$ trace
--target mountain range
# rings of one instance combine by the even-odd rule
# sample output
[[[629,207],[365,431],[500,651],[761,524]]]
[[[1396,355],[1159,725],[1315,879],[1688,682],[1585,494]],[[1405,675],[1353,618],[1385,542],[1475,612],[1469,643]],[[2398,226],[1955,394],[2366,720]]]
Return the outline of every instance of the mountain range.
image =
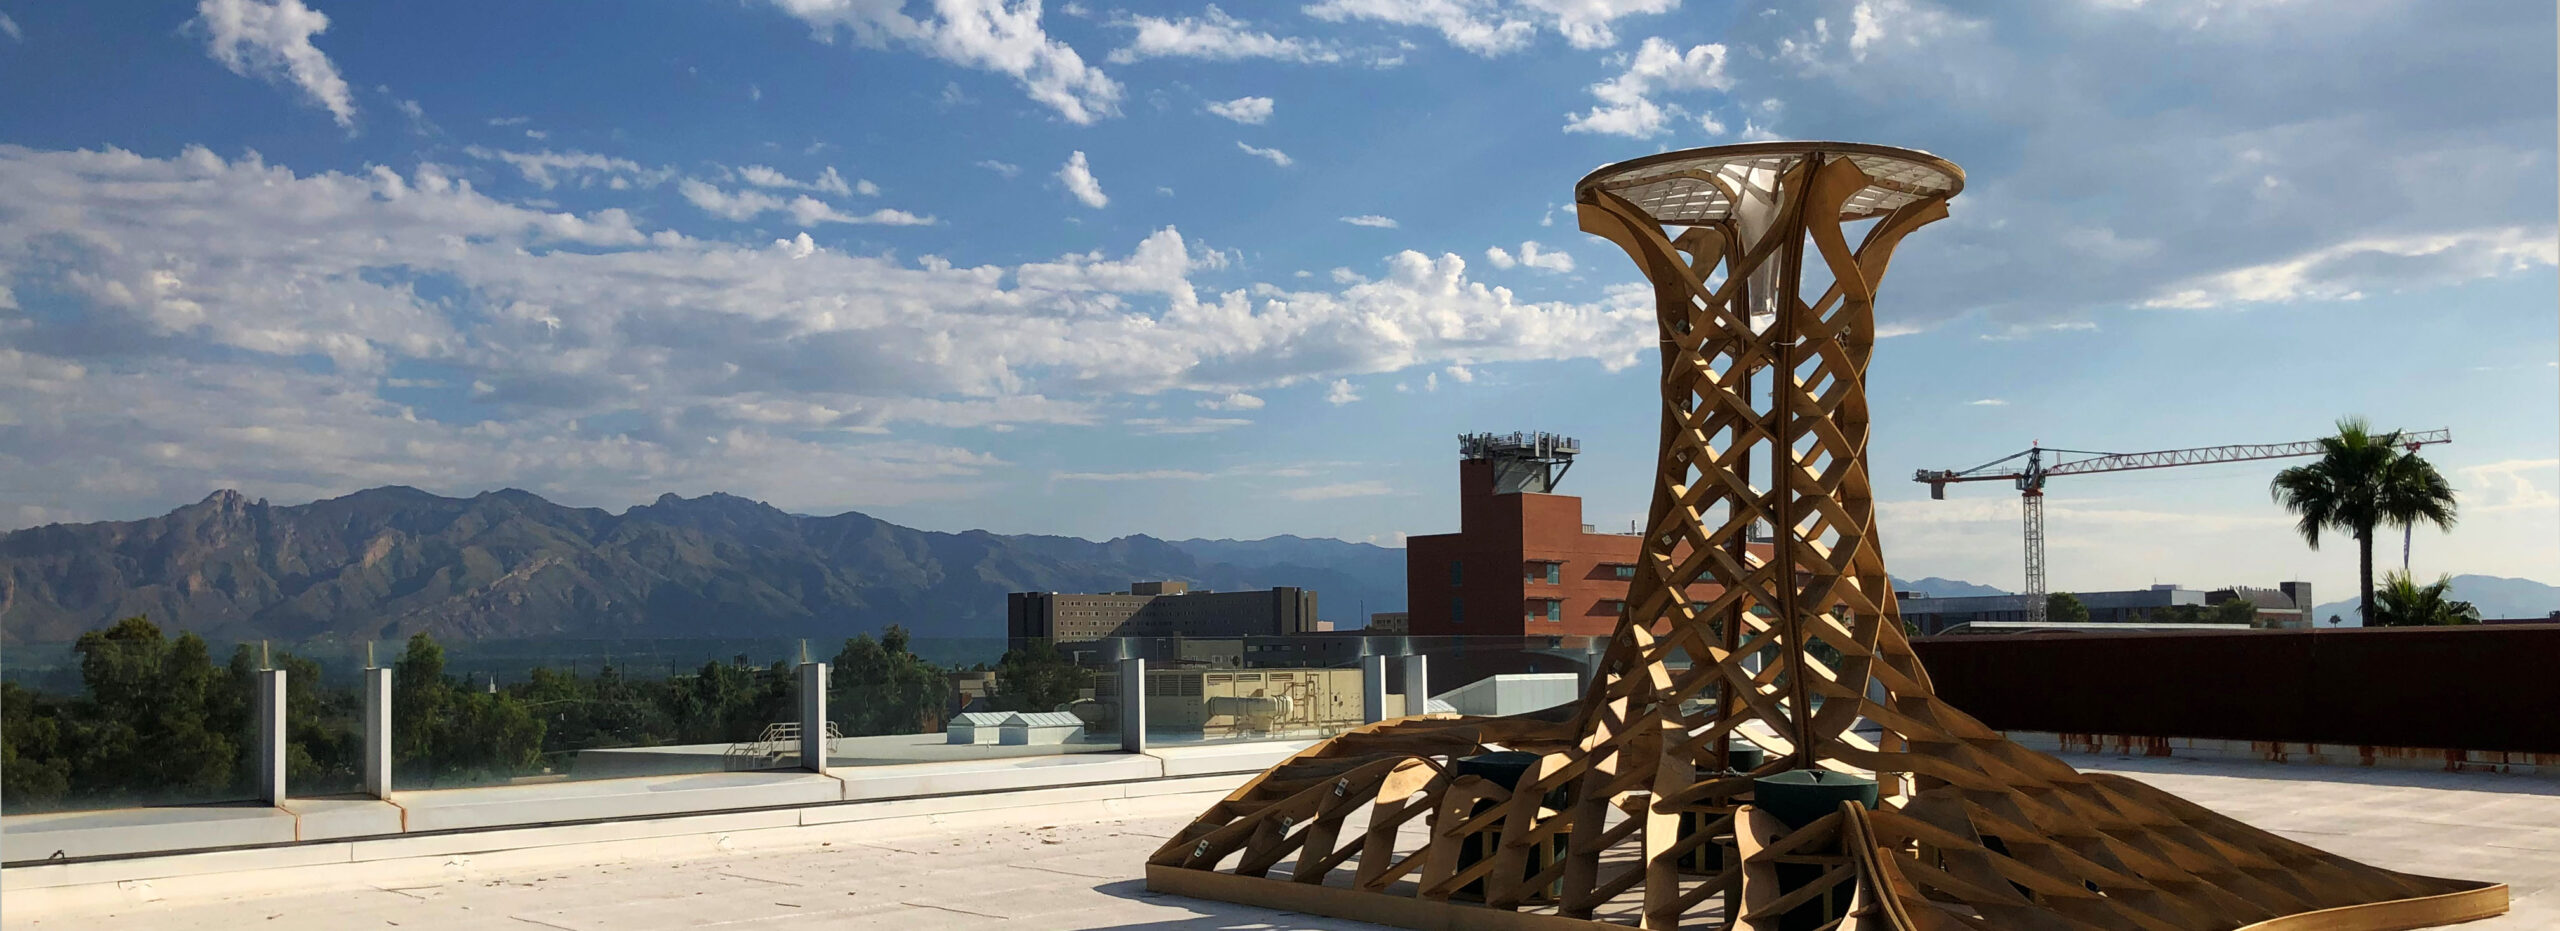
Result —
[[[126,615],[147,614],[167,627],[235,639],[396,638],[423,631],[447,638],[840,637],[902,623],[921,637],[1002,637],[1007,593],[1019,591],[1123,592],[1132,580],[1170,579],[1213,590],[1248,590],[1283,585],[1317,589],[1320,615],[1360,626],[1355,613],[1403,609],[1403,551],[1330,539],[1164,540],[1141,535],[1096,542],[1072,537],[919,531],[851,512],[814,518],[723,493],[688,499],[670,495],[620,513],[559,505],[532,493],[509,489],[458,499],[392,485],[302,505],[276,506],[228,490],[148,520],[29,527],[0,536],[0,639],[12,643],[62,642]]]
[[[796,515],[736,495],[663,496],[620,513],[561,505],[525,491],[505,490],[454,499],[398,485],[297,505],[273,505],[226,490],[153,519],[32,527],[0,535],[0,643],[59,643],[128,615],[146,614],[170,629],[195,631],[217,639],[388,639],[424,632],[447,638],[840,637],[902,624],[923,638],[1003,637],[1006,593],[1021,591],[1122,592],[1130,581],[1165,579],[1223,592],[1292,585],[1317,591],[1320,615],[1345,629],[1364,626],[1364,613],[1405,609],[1404,551],[1332,539],[1279,536],[1256,540],[1165,540],[1138,534],[1099,542],[1064,536],[925,531],[851,512],[830,516]],[[1996,588],[1931,577],[1895,586],[1945,596],[2000,593]]]
[[[2560,609],[2560,587],[2525,579],[2472,574],[2451,576],[2450,598],[2474,603],[2484,619],[2517,618],[2543,618]],[[2324,627],[2331,616],[2340,617],[2347,627],[2358,625],[2359,600],[2352,598],[2318,605],[2313,616]],[[2381,582],[2377,568],[2377,585]]]

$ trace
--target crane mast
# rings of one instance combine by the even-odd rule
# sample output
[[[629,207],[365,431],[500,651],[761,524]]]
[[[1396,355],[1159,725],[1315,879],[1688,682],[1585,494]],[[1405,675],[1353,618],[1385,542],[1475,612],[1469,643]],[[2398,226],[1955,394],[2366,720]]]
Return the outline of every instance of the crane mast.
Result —
[[[2026,450],[1965,470],[1917,470],[1913,480],[1930,485],[1932,499],[1943,500],[1947,484],[2004,480],[2013,481],[2021,496],[2024,552],[2026,611],[2030,623],[2046,623],[2048,591],[2045,552],[2044,487],[2049,477],[2307,456],[2322,453],[2322,439],[2287,443],[2230,445],[2131,453],[2115,453],[2045,448],[2038,442]],[[2391,444],[2413,451],[2424,445],[2451,442],[2449,429],[2399,432],[2387,435]],[[2053,464],[2046,464],[2046,453],[2056,454]]]

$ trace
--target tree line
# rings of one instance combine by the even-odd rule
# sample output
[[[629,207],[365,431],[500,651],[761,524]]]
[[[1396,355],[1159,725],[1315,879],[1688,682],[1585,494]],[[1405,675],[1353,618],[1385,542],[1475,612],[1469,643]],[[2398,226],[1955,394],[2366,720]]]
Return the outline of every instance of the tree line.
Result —
[[[256,796],[255,688],[261,669],[286,670],[287,781],[295,796],[354,793],[361,783],[362,700],[355,687],[325,683],[317,660],[242,645],[218,665],[205,639],[192,632],[171,635],[139,615],[84,634],[73,644],[82,690],[68,696],[0,682],[0,788],[10,812],[247,799]],[[392,709],[395,789],[487,784],[540,775],[573,776],[577,750],[754,741],[767,724],[797,720],[796,678],[788,661],[756,666],[743,655],[663,678],[635,678],[608,664],[591,673],[538,666],[519,682],[480,687],[447,671],[444,647],[419,633],[393,662]],[[881,634],[849,637],[832,660],[828,719],[848,736],[937,733],[954,709],[953,671],[913,654],[909,632],[894,625]],[[1047,710],[1076,699],[1092,678],[1045,644],[1006,653],[995,670],[994,702],[1004,710]]]

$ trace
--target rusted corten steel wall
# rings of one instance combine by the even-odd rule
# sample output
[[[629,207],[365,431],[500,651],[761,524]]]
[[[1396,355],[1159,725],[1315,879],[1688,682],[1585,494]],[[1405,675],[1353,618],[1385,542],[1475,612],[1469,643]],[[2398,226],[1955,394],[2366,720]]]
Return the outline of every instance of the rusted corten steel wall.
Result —
[[[1997,635],[1924,638],[1914,642],[1941,698],[1997,729],[2020,731],[2560,754],[2560,624],[2483,627],[2128,634]]]

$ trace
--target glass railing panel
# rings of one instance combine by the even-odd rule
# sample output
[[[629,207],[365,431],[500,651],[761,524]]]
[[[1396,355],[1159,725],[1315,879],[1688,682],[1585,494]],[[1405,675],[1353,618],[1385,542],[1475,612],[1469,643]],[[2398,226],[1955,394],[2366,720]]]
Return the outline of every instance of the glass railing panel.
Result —
[[[1067,645],[999,638],[895,638],[885,634],[850,637],[832,657],[829,714],[842,734],[830,755],[831,766],[854,767],[1121,751],[1116,705],[1095,700],[1115,674],[1111,646]]]
[[[98,628],[71,644],[11,644],[0,658],[0,741],[5,741],[5,759],[0,759],[0,794],[8,814],[147,806],[248,802],[256,797],[255,675],[261,654],[255,644],[166,632],[141,617]]]
[[[804,645],[797,639],[465,640],[445,642],[413,637],[392,660],[394,789],[404,790],[799,768],[797,676]]]

